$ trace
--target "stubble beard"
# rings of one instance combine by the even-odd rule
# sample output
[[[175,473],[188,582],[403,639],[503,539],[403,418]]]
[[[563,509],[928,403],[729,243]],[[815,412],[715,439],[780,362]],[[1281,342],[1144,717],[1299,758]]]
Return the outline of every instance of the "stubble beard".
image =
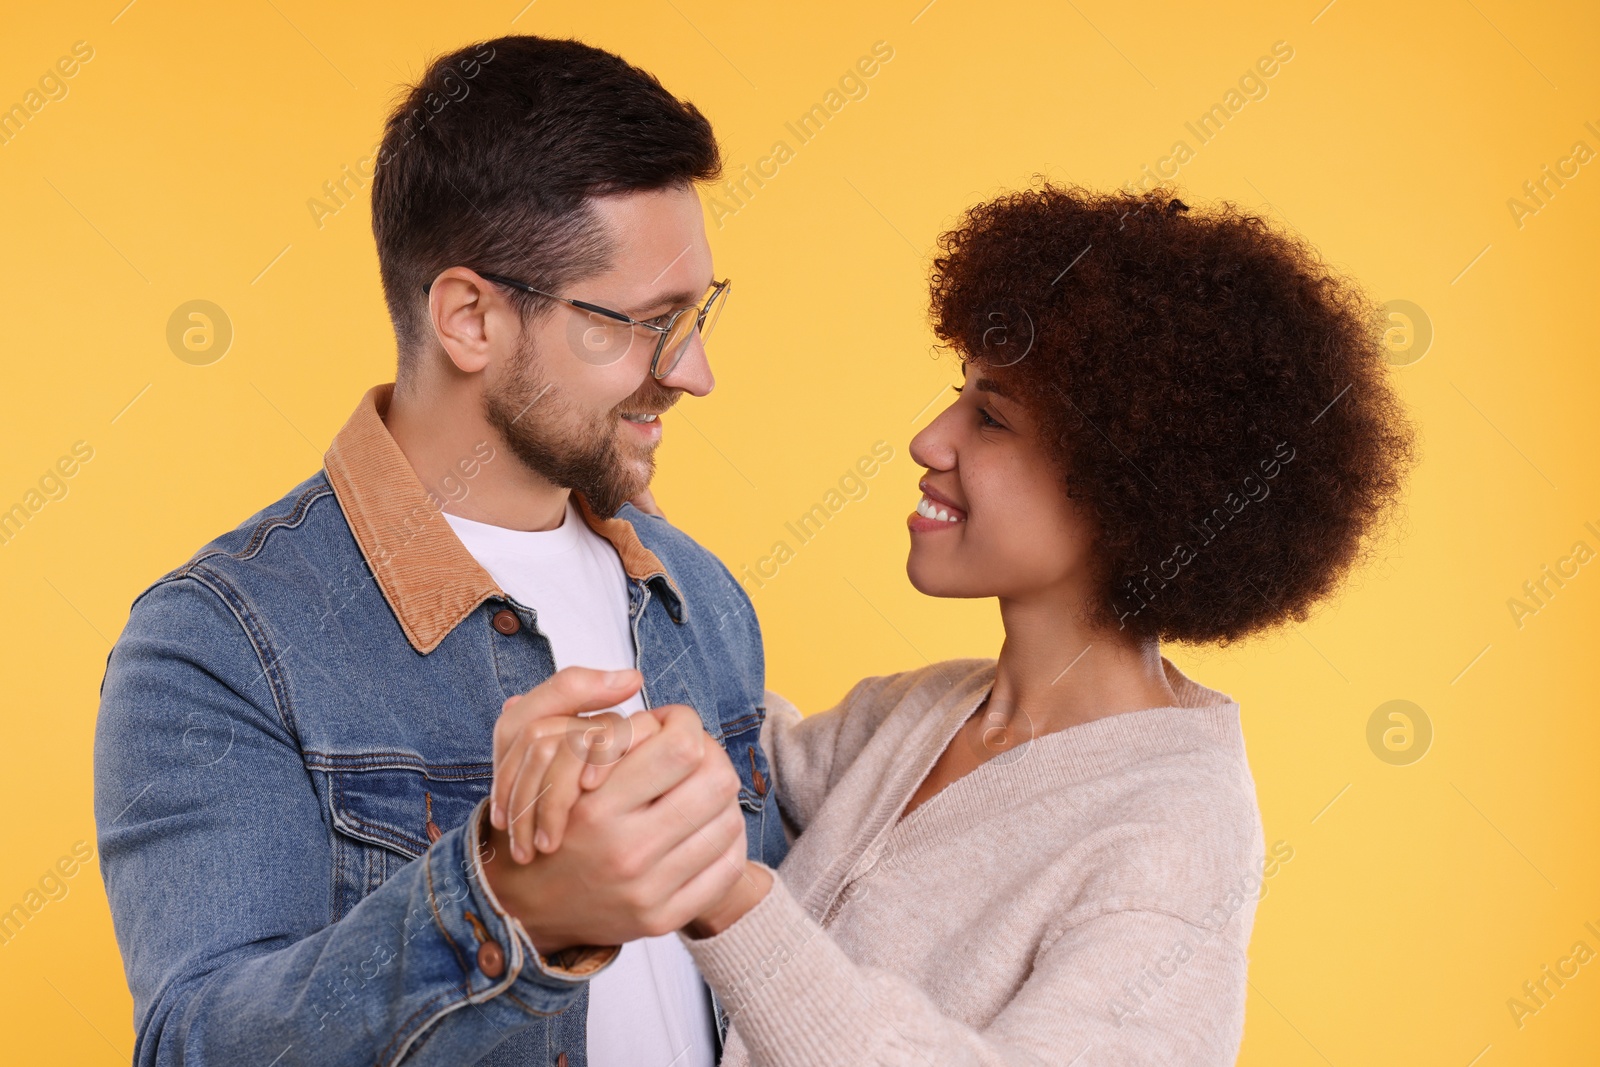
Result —
[[[609,517],[650,484],[655,469],[654,445],[628,447],[620,413],[661,412],[675,403],[681,393],[662,388],[648,375],[640,388],[618,406],[600,416],[578,411],[538,372],[536,355],[526,350],[520,354],[516,372],[485,396],[485,414],[516,458],[551,483],[581,494],[599,515]]]

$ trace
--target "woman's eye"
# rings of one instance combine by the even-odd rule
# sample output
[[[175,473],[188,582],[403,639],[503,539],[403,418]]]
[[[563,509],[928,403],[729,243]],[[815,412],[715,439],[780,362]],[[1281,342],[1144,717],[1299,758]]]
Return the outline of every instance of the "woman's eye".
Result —
[[[986,409],[979,407],[978,412],[982,420],[982,425],[986,427],[999,428],[1003,428],[1001,424],[990,416]]]

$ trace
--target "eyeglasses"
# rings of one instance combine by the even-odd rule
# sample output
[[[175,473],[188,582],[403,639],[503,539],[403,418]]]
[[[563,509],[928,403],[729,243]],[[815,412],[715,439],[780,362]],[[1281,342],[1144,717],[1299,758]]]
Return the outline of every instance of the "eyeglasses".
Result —
[[[710,335],[719,317],[731,284],[729,279],[713,282],[703,302],[685,307],[649,320],[637,320],[621,312],[588,302],[543,291],[525,283],[502,275],[480,272],[480,276],[490,281],[525,292],[550,298],[612,323],[644,328],[659,335],[651,361],[650,372],[658,381],[670,374],[681,360],[697,328],[703,340]],[[609,364],[622,356],[618,355],[605,361]],[[431,282],[423,286],[425,294],[430,289]]]

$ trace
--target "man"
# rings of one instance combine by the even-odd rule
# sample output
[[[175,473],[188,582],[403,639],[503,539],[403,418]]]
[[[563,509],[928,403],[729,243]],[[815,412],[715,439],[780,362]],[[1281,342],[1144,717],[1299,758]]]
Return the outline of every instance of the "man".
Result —
[[[104,875],[135,1006],[136,1064],[634,1064],[711,1067],[725,1026],[674,931],[713,910],[753,860],[775,867],[787,847],[759,737],[765,673],[759,631],[746,595],[716,559],[663,521],[625,502],[647,486],[666,408],[714,385],[702,342],[727,291],[715,280],[694,184],[715,178],[721,163],[709,123],[643,71],[579,42],[508,36],[438,59],[388,121],[373,186],[373,230],[400,358],[396,383],[369,390],[326,454],[326,467],[142,593],[108,662],[96,739],[96,812]],[[570,663],[612,672],[564,672],[582,709],[654,710],[625,762],[575,808],[561,848],[550,853],[506,837],[509,813],[489,810],[495,726],[504,706]]]

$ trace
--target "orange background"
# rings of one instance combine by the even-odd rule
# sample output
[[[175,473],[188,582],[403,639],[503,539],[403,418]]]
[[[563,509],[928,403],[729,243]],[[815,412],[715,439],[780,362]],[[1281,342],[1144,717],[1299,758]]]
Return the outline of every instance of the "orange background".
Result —
[[[1592,1064],[1600,1031],[1600,963],[1591,962],[1519,1021],[1507,1001],[1581,943],[1600,952],[1600,889],[1596,700],[1584,678],[1600,620],[1600,570],[1574,544],[1600,549],[1592,344],[1600,172],[1574,145],[1600,150],[1593,5],[1469,3],[1233,5],[818,2],[794,7],[695,0],[383,6],[382,12],[289,0],[233,5],[113,0],[16,8],[0,38],[0,105],[24,104],[26,120],[0,142],[0,193],[7,208],[5,416],[0,428],[0,510],[23,504],[29,520],[0,550],[0,661],[9,712],[0,759],[0,907],[42,905],[0,948],[0,993],[17,1062],[119,1063],[132,1054],[131,1008],[95,863],[73,873],[60,900],[28,895],[79,840],[92,844],[91,742],[104,657],[139,589],[308,474],[366,386],[391,376],[393,353],[360,182],[329,213],[308,205],[370,152],[398,87],[441,51],[510,32],[574,35],[640,63],[712,117],[735,178],[765,159],[766,183],[707,217],[718,270],[737,283],[713,346],[719,389],[669,414],[657,491],[673,518],[741,573],[881,439],[894,456],[756,591],[774,686],[808,709],[823,709],[859,677],[997,649],[998,621],[990,604],[928,601],[905,582],[903,519],[917,496],[906,442],[949,397],[953,360],[930,358],[925,285],[934,238],[968,204],[1041,174],[1104,188],[1136,179],[1188,142],[1175,180],[1190,199],[1233,199],[1296,229],[1397,309],[1393,375],[1421,425],[1423,453],[1397,534],[1381,557],[1311,622],[1225,652],[1169,649],[1184,670],[1240,700],[1268,838],[1294,852],[1269,880],[1254,929],[1244,1065]],[[893,53],[804,145],[785,130],[879,42]],[[232,340],[181,360],[167,338],[169,317],[193,299],[220,307]],[[1410,748],[1398,733],[1369,744],[1369,720],[1392,699],[1412,702]],[[1519,620],[1509,603],[1549,565],[1570,575]],[[1269,78],[1239,83],[1278,41],[1293,51]],[[67,479],[39,482],[79,442],[93,453]],[[1203,144],[1186,126],[1219,103],[1228,118]],[[1549,166],[1568,174],[1535,201],[1523,189]],[[39,87],[79,41],[92,57]]]

